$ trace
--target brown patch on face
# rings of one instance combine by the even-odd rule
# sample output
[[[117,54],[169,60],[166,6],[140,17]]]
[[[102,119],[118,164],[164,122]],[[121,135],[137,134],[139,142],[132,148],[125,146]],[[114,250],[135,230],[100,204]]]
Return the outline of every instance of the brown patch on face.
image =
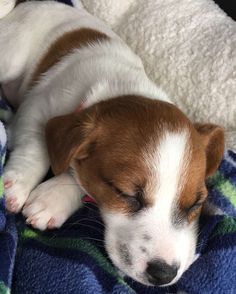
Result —
[[[197,198],[205,199],[207,195],[207,191],[205,185],[205,178],[206,160],[205,156],[204,147],[200,140],[199,136],[194,128],[192,128],[188,144],[188,154],[186,158],[187,169],[186,169],[182,179],[180,179],[180,184],[183,184],[182,191],[180,192],[179,205],[180,211],[183,217],[187,217],[189,222],[193,221],[198,215],[200,212],[200,206],[196,209],[194,209],[194,205],[199,199]]]
[[[50,68],[60,61],[67,55],[71,53],[75,49],[87,46],[92,43],[95,43],[101,41],[107,40],[110,38],[103,33],[92,29],[87,28],[83,28],[64,33],[62,36],[61,36],[53,43],[51,45],[49,49],[39,63],[32,77],[30,84],[32,86],[39,78],[42,74],[47,72]]]
[[[206,157],[206,177],[208,177],[214,174],[219,166],[224,154],[224,132],[223,128],[217,125],[211,124],[209,123],[205,124],[195,123],[194,126],[200,136],[200,139],[204,145]]]
[[[224,136],[222,128],[211,124],[194,124],[191,129],[191,135],[189,139],[189,158],[187,170],[185,171],[184,184],[179,200],[179,204],[180,210],[183,216],[187,216],[188,221],[191,222],[199,216],[203,204],[207,197],[208,192],[205,183],[207,177],[216,171],[223,157],[224,147]]]
[[[158,181],[158,174],[150,169],[144,155],[148,155],[152,150],[157,151],[160,140],[165,132],[182,132],[186,129],[189,133],[189,141],[185,159],[187,168],[181,177],[180,184],[181,188],[178,204],[181,214],[191,222],[198,216],[201,210],[201,204],[207,196],[205,181],[209,171],[217,168],[223,155],[223,146],[222,133],[218,127],[205,127],[197,128],[188,120],[184,114],[173,105],[168,103],[137,96],[123,96],[100,102],[80,112],[52,119],[48,124],[47,131],[47,141],[53,169],[56,174],[64,172],[72,164],[84,189],[95,198],[100,208],[131,213],[154,204],[156,195],[153,190],[153,176]],[[222,144],[214,149],[214,142]],[[218,150],[222,150],[220,156]]]
[[[143,155],[150,153],[150,149],[158,150],[158,146],[160,139],[165,131],[175,132],[184,128],[188,128],[190,123],[186,117],[173,105],[168,103],[137,96],[123,96],[104,101],[102,101],[78,113],[74,113],[66,116],[56,118],[49,122],[47,130],[48,135],[47,138],[53,168],[58,174],[67,169],[70,162],[78,175],[80,182],[85,190],[96,199],[98,205],[104,209],[108,209],[128,213],[136,212],[138,204],[142,208],[153,205],[155,200],[155,196],[152,190],[152,184],[153,176],[157,177],[157,174],[153,174]],[[86,148],[82,148],[84,156],[81,159],[81,146],[86,146]]]

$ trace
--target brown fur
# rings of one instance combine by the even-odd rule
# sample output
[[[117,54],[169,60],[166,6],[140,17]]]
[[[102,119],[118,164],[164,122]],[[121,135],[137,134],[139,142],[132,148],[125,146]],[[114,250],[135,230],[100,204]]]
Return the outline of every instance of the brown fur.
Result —
[[[201,210],[202,205],[199,206],[198,208],[189,210],[196,202],[202,204],[207,197],[207,191],[205,183],[206,178],[214,174],[218,167],[223,157],[224,149],[224,136],[223,129],[215,125],[211,124],[194,124],[194,127],[191,133],[191,141],[190,139],[192,157],[191,157],[186,175],[184,188],[182,192],[179,201],[180,208],[183,214],[187,214],[188,218],[190,222],[196,218],[199,214]]]
[[[153,175],[146,164],[143,154],[149,152],[150,145],[157,149],[161,137],[166,130],[175,132],[179,130],[188,129],[190,133],[188,153],[189,151],[190,157],[186,155],[186,160],[190,160],[188,171],[182,178],[186,180],[180,195],[179,202],[180,210],[186,214],[187,209],[194,203],[200,191],[206,196],[205,180],[208,161],[205,154],[206,146],[204,142],[208,141],[194,127],[182,112],[173,105],[166,102],[158,101],[136,96],[122,96],[98,103],[80,112],[52,119],[47,126],[47,142],[53,170],[56,174],[61,173],[68,169],[69,165],[73,166],[78,175],[82,185],[96,200],[101,207],[122,211],[127,213],[132,212],[132,206],[122,195],[118,195],[117,191],[121,191],[131,196],[142,190],[142,207],[152,206],[155,196],[152,190],[151,180]],[[214,168],[218,166],[222,153],[218,157],[209,159],[215,161]],[[190,222],[198,215],[193,213],[188,216]],[[208,135],[209,145],[212,138]],[[217,142],[222,145],[221,141]]]
[[[74,50],[82,47],[87,46],[92,43],[107,40],[108,36],[98,31],[92,29],[87,28],[83,28],[64,33],[61,37],[60,37],[53,43],[51,45],[49,49],[45,55],[41,60],[32,76],[31,80],[30,85],[32,85],[38,80],[41,75],[49,70],[53,66]]]

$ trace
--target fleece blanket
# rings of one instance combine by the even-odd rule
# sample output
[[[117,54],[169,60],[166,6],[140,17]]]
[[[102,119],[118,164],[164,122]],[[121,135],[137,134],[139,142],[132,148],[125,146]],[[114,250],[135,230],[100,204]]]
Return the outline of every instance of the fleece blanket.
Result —
[[[236,151],[236,105],[235,101],[236,87],[236,22],[226,15],[213,0],[124,0],[120,1],[114,0],[81,0],[88,11],[106,21],[126,42],[141,58],[148,75],[156,84],[162,87],[174,103],[180,107],[193,121],[205,122],[206,117],[213,123],[219,124],[225,127],[227,147]]]
[[[236,294],[236,154],[229,150],[225,152],[225,156],[217,173],[207,183],[209,189],[208,208],[200,220],[199,233],[196,260],[176,285],[166,288],[146,287],[122,275],[112,264],[104,249],[103,239],[104,227],[98,210],[95,204],[85,202],[84,207],[71,217],[61,229],[47,232],[39,232],[26,225],[20,215],[15,217],[6,213],[4,203],[2,179],[3,164],[6,153],[6,136],[3,124],[0,124],[0,263],[0,293],[17,293],[21,294],[48,293],[80,293],[84,294],[105,293],[154,293],[161,294],[165,293],[216,294]],[[0,116],[5,119],[9,116],[9,110],[6,104],[1,100],[0,105]]]
[[[4,199],[4,195],[3,180],[2,182],[3,166],[5,161],[6,153],[6,133],[4,125],[1,121],[7,121],[11,115],[10,109],[5,102],[1,98],[1,94],[0,97],[0,151],[0,294],[9,293],[9,289],[12,279],[15,256],[17,241],[17,234],[14,216],[6,214]]]
[[[120,274],[118,270],[113,266],[104,249],[103,239],[104,227],[98,210],[95,204],[85,202],[84,207],[71,217],[61,229],[52,231],[42,232],[37,231],[26,225],[20,215],[16,218],[5,213],[2,184],[1,180],[0,219],[0,294],[13,293],[23,294],[50,293],[77,293],[87,294],[112,293],[116,294],[121,293],[159,294],[170,293],[211,294],[236,294],[236,183],[236,154],[227,150],[217,174],[208,181],[209,194],[208,203],[208,213],[201,217],[200,224],[196,260],[176,285],[166,288],[146,287]],[[1,140],[1,164],[5,156],[6,146],[4,128],[1,123],[0,128]]]

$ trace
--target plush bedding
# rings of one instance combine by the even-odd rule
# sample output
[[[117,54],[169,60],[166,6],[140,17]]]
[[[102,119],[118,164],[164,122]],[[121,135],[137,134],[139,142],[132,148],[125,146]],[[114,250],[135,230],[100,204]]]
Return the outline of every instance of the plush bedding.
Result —
[[[218,172],[207,183],[209,189],[208,208],[201,218],[200,223],[196,260],[176,285],[166,288],[146,287],[122,275],[112,264],[105,251],[103,241],[104,227],[98,210],[95,204],[84,202],[84,207],[71,217],[61,229],[52,231],[42,232],[37,231],[26,225],[20,214],[16,217],[8,214],[5,210],[3,185],[2,180],[3,165],[6,155],[6,135],[4,124],[0,123],[0,265],[0,293],[17,293],[21,294],[50,293],[80,293],[84,294],[105,293],[179,293],[186,292],[190,294],[231,294],[236,293],[236,281],[235,277],[236,263],[236,155],[233,151],[227,150]],[[227,55],[228,59],[222,58],[222,68],[221,75],[214,75],[213,68],[219,70],[220,55],[215,51],[215,58],[211,59],[207,50],[193,53],[188,61],[186,56],[179,57],[183,62],[179,69],[175,56],[186,53],[191,40],[187,41],[181,38],[185,33],[184,27],[188,31],[192,25],[190,21],[187,29],[181,22],[180,16],[184,10],[177,12],[179,24],[169,30],[170,35],[155,35],[153,30],[146,26],[132,40],[132,35],[135,28],[137,32],[141,23],[139,18],[155,13],[149,21],[156,24],[155,30],[165,27],[164,15],[167,11],[163,9],[163,0],[141,1],[83,0],[84,4],[93,12],[108,21],[116,30],[143,58],[148,72],[154,80],[163,86],[175,99],[178,95],[183,98],[191,94],[196,101],[198,96],[215,103],[224,96],[230,100],[235,93],[235,71],[230,67],[224,71],[225,66],[232,60],[234,51]],[[4,101],[0,99],[0,117],[3,122],[7,122],[11,114],[11,110]],[[165,51],[160,44],[161,51],[157,52],[157,46],[150,49],[156,37],[159,42],[169,39],[169,47]],[[226,41],[225,46],[231,48],[231,41],[236,41],[232,23],[227,20],[225,26],[230,28],[231,40]],[[215,24],[222,20],[222,26],[226,16],[214,7],[217,18]],[[177,28],[180,29],[180,38],[176,44],[173,40]],[[214,6],[208,6],[209,14],[205,16],[206,20],[213,18],[210,9]],[[190,110],[190,115],[201,120],[204,114],[192,114]],[[191,21],[192,15],[191,10],[185,10],[184,15],[188,14]],[[197,69],[204,69],[202,76],[195,73]],[[205,66],[198,63],[204,62],[207,55],[211,62],[206,62]],[[190,67],[195,57],[197,62],[195,68]],[[198,9],[203,0],[195,0]],[[193,9],[193,1],[185,0]],[[189,108],[183,100],[179,105]],[[227,35],[223,34],[222,39],[222,47]],[[165,0],[166,6],[170,5],[171,1]],[[211,39],[212,45],[208,44],[212,48],[216,44]],[[194,94],[190,91],[195,84]],[[206,30],[209,34],[208,27],[206,22]],[[183,50],[174,47],[179,45]],[[208,37],[204,34],[203,41]],[[172,1],[173,7],[177,1]],[[215,35],[217,40],[220,35]],[[145,2],[146,6],[140,6]],[[202,25],[196,20],[196,24]],[[182,75],[178,76],[180,70]]]

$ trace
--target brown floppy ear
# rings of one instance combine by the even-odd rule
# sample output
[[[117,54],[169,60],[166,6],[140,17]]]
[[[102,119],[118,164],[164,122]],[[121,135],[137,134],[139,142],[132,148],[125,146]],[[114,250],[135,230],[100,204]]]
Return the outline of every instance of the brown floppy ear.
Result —
[[[206,158],[206,177],[208,177],[214,174],[219,166],[224,154],[224,133],[223,129],[219,126],[212,124],[205,124],[195,123],[194,125],[196,129],[200,134],[202,139],[205,146]]]
[[[46,128],[46,141],[52,169],[55,175],[60,174],[67,170],[69,167],[71,160],[75,157],[80,160],[84,159],[89,156],[90,147],[95,141],[94,126],[94,122],[91,116],[86,116],[79,113],[73,113],[68,115],[60,116],[56,117],[48,121]]]

